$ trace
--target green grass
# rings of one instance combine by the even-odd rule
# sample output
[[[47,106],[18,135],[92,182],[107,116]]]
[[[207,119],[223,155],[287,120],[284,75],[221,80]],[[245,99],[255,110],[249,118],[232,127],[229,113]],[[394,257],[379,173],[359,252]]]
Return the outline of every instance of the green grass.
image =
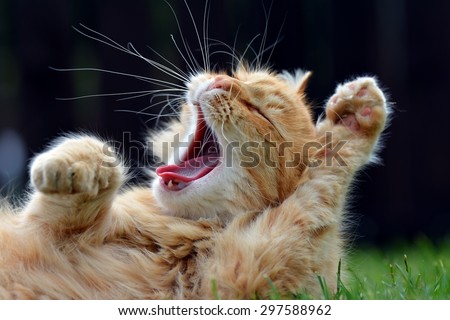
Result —
[[[434,245],[428,239],[422,238],[411,244],[399,243],[383,249],[374,247],[362,247],[354,249],[348,258],[347,265],[347,274],[344,279],[341,275],[341,264],[337,270],[338,280],[335,284],[326,284],[319,275],[318,280],[321,286],[323,299],[374,299],[378,300],[405,299],[450,299],[450,238]],[[303,299],[309,299],[308,295],[299,294],[294,298]],[[274,290],[272,298],[281,298]],[[332,288],[337,290],[328,290]]]
[[[323,278],[318,275],[317,280],[322,287],[322,299],[383,300],[399,300],[403,299],[414,300],[425,300],[429,299],[444,300],[450,300],[450,238],[434,244],[425,238],[421,238],[413,243],[397,243],[386,248],[368,247],[355,248],[346,261],[347,269],[345,278],[341,273],[341,262],[337,271],[338,281],[334,284],[327,284]],[[285,299],[312,299],[306,294],[300,293],[292,297],[284,297],[280,295],[273,283],[268,279],[271,289],[270,299],[274,300]],[[220,299],[215,282],[212,282],[215,299]]]
[[[437,300],[450,299],[450,238],[434,244],[425,238],[421,238],[411,244],[399,243],[392,245],[387,248],[365,247],[355,248],[348,258],[347,263],[347,274],[344,279],[341,275],[341,263],[337,271],[338,281],[334,284],[326,284],[323,278],[318,275],[318,280],[321,286],[323,299],[381,300],[422,300],[433,299]],[[297,299],[310,299],[309,295],[300,293],[294,297]],[[281,299],[280,295],[273,289],[272,299]]]
[[[450,299],[450,238],[436,245],[423,238],[411,244],[397,244],[384,249],[369,247],[355,249],[349,258],[348,265],[349,274],[347,278],[338,286],[339,290],[336,296],[330,298],[359,299]]]

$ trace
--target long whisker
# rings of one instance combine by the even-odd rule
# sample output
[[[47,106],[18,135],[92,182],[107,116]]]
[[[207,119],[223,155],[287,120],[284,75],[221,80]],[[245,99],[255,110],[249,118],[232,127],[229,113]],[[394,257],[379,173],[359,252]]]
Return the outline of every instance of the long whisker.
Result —
[[[237,51],[236,47],[237,45],[238,35],[240,30],[240,26],[239,26],[236,32],[235,39],[234,37],[233,47],[230,47],[231,53],[232,51],[233,56],[235,56],[235,60],[234,58],[233,63],[236,66],[234,67],[238,67],[241,62],[243,58],[242,54],[240,57],[237,55]]]
[[[243,53],[241,57],[240,65],[242,62],[242,61],[246,55],[249,50],[252,51],[257,57],[257,54],[255,50],[252,47],[253,41],[254,43],[259,36],[260,38],[260,34],[258,34],[254,36],[247,45],[246,48]],[[252,64],[253,66],[253,61]]]
[[[79,33],[88,38],[99,42],[105,44],[118,50],[123,52],[128,53],[127,49],[112,39],[103,34],[88,27],[83,24],[80,24],[81,27],[94,34],[98,36],[99,37],[96,37],[85,32],[81,30],[74,26],[72,28]]]
[[[91,67],[83,68],[57,68],[51,67],[52,70],[64,72],[83,71],[90,71],[107,73],[117,75],[129,77],[137,79],[146,82],[164,87],[174,89],[174,87],[180,90],[185,90],[184,86],[172,83],[171,82],[158,79],[131,74],[118,71],[109,70],[97,68],[89,68]]]
[[[123,110],[115,110],[115,112],[130,113],[132,113],[138,115],[152,116],[153,118],[146,120],[146,122],[148,122],[157,119],[157,118],[168,117],[170,118],[177,114],[173,113],[162,113],[160,114],[143,112],[139,111],[135,111],[126,109],[121,109]]]
[[[164,0],[169,7],[172,12],[175,19],[182,42],[187,55],[188,59],[184,56],[177,43],[173,35],[171,35],[171,38],[178,51],[187,65],[192,74],[196,74],[195,66],[199,69],[201,68],[193,55],[186,42],[182,29],[175,11],[170,3],[166,0]],[[188,61],[189,58],[189,63]]]
[[[159,123],[160,118],[165,117],[169,117],[171,118],[178,115],[179,113],[177,109],[173,106],[174,102],[173,100],[166,99],[168,100],[164,101],[161,101],[161,105],[164,102],[166,102],[165,103],[161,109],[159,110],[158,114],[153,114],[156,116],[157,122],[156,120],[156,125],[160,124]],[[168,108],[170,109],[167,113],[166,109]],[[148,121],[155,119],[155,117],[151,119]],[[150,108],[146,108],[144,109],[148,109]]]
[[[262,38],[260,44],[259,52],[258,53],[256,57],[256,67],[260,69],[262,65],[262,61],[263,51],[265,47],[268,34],[268,29],[270,13],[273,5],[273,1],[272,1],[269,8],[269,11],[267,11],[265,6],[263,4],[263,8],[265,17],[265,26]]]
[[[242,87],[239,87],[239,91],[235,94],[235,96],[231,102],[231,103],[229,104],[234,105],[239,96],[241,91],[242,91]],[[232,84],[229,92],[228,99],[231,99],[231,97],[233,86],[233,82]]]
[[[232,58],[232,65],[236,65],[239,63],[240,59],[236,52],[236,49],[230,46],[222,41],[215,39],[208,39],[213,41],[213,43],[209,44],[209,48],[208,49],[213,47],[216,46],[222,46],[229,50],[229,52],[224,50],[217,50],[213,51],[210,55],[211,56],[218,54],[223,54]]]
[[[129,53],[134,55],[140,58],[148,63],[157,69],[170,76],[178,80],[182,81],[186,81],[189,79],[183,74],[185,73],[181,74],[166,66],[153,60],[149,59],[145,57],[137,51],[137,49],[130,43],[127,44],[127,45],[129,49]],[[152,51],[156,52],[155,50]],[[167,61],[167,59],[164,60]]]
[[[184,80],[187,81],[189,80],[189,75],[180,68],[177,66],[172,62],[167,59],[161,54],[151,47],[149,46],[147,46],[151,51],[157,55],[166,62],[170,65],[174,67],[173,68],[177,70]]]
[[[192,67],[191,66],[192,61],[190,62],[186,59],[184,54],[182,52],[178,45],[178,44],[175,39],[173,35],[171,35],[171,39],[174,44],[175,47],[190,71],[191,74],[195,74],[196,72],[194,68]],[[188,53],[187,55],[191,61],[190,55]],[[184,43],[184,40],[183,41]]]
[[[137,115],[152,116],[152,117],[144,121],[146,123],[150,122],[156,119],[157,121],[155,125],[156,128],[159,124],[159,119],[164,118],[164,117],[171,118],[177,114],[169,114],[171,113],[163,114],[155,114],[130,110],[125,109],[121,110],[114,110],[117,112],[128,113],[132,113]]]
[[[275,42],[266,48],[262,51],[262,55],[266,53],[267,51],[271,50],[269,58],[268,57],[267,61],[270,61],[270,58],[273,53],[273,52],[275,48],[281,40],[283,38],[280,36]],[[263,65],[267,65],[268,63],[268,62],[264,64],[261,64],[259,67],[259,68],[263,68]],[[255,58],[252,62],[253,65],[255,62]],[[253,52],[255,52],[254,50]],[[262,63],[262,61],[260,62]]]
[[[163,117],[171,118],[178,115],[178,112],[174,109],[172,105],[173,101],[169,100],[165,101],[161,101],[150,106],[140,111],[129,110],[125,109],[121,110],[115,110],[118,112],[122,112],[133,113],[139,115],[151,116],[152,117],[148,119],[144,122],[146,123],[150,122],[156,119],[157,120],[155,124],[156,128],[159,124],[159,122]],[[153,113],[143,111],[150,108],[150,107],[154,107],[161,104],[164,104],[162,108],[160,109],[158,113]],[[165,111],[168,106],[172,109],[172,112],[165,112]]]
[[[133,91],[129,92],[107,93],[93,94],[74,97],[56,98],[57,100],[64,101],[70,101],[83,99],[90,98],[102,97],[115,96],[124,96],[133,95],[130,97],[126,97],[118,99],[117,101],[122,101],[141,97],[150,95],[154,95],[154,93],[163,91],[167,92],[176,91],[180,91],[180,89],[162,89],[160,90],[155,90]],[[169,94],[163,94],[166,95],[171,95]]]
[[[173,112],[174,110],[174,108],[172,106],[173,100],[167,99],[166,102],[162,108],[161,108],[159,113],[152,119],[147,120],[146,122],[152,121],[152,120],[156,118],[156,127],[158,127],[160,121],[163,116],[163,114],[168,106]],[[164,115],[164,117],[170,116],[171,117],[170,111],[167,115]]]
[[[149,92],[136,95],[128,97],[121,98],[116,101],[124,101],[139,98],[151,95],[152,96],[151,100],[152,102],[153,98],[160,96],[171,97],[179,97],[179,94],[162,93],[158,93],[158,94],[155,92],[167,91],[167,92],[171,91],[175,91],[176,90],[165,89],[163,90],[156,90],[153,92]]]
[[[223,50],[215,50],[217,51],[213,51],[210,55],[211,57],[217,55],[223,54],[232,58],[232,61],[235,61],[237,59],[236,55],[231,52],[230,52]]]
[[[281,25],[276,38],[275,42],[271,45],[265,49],[264,48],[263,55],[266,51],[270,50],[269,57],[268,55],[267,61],[270,61],[274,52],[274,50],[277,44],[281,42],[282,36],[281,38],[281,33],[285,23],[286,22],[287,14],[286,14]]]
[[[143,60],[151,65],[157,69],[179,80],[183,81],[187,80],[187,77],[180,74],[171,69],[170,68],[150,59],[143,56],[129,43],[127,48],[113,40],[105,35],[86,26],[82,24],[79,25],[96,36],[87,33],[75,27],[73,27],[76,31],[88,38],[99,42],[111,47],[115,49],[139,58]]]
[[[141,112],[145,112],[145,111],[155,107],[159,105],[164,103],[171,107],[172,113],[172,114],[177,115],[178,115],[179,111],[178,113],[177,107],[180,103],[184,101],[184,99],[182,98],[171,98],[167,96],[166,95],[166,99],[158,102],[157,103],[153,103],[153,99],[156,98],[158,98],[158,96],[154,96],[151,100],[151,105],[148,106],[142,109]],[[167,105],[163,106],[166,107],[167,107]],[[175,105],[175,107],[171,106],[174,105]]]
[[[223,137],[229,145],[231,142],[231,141],[226,135],[224,131],[225,122],[222,122],[221,128],[221,132]]]
[[[187,0],[184,0],[185,5],[187,9],[191,19],[196,35],[200,48],[201,53],[203,62],[203,69],[207,70],[207,62],[204,50],[204,45],[201,40],[195,20],[191,11],[188,4],[187,5]]]
[[[152,115],[153,116],[157,114],[158,113],[150,113],[145,111],[148,110],[157,106],[161,104],[171,102],[169,103],[174,104],[179,101],[183,101],[183,98],[178,97],[176,98],[170,98],[170,95],[163,94],[159,95],[159,96],[163,96],[168,98],[167,99],[153,103],[153,100],[158,97],[158,96],[158,95],[154,95],[150,101],[150,105],[144,108],[139,111],[129,110],[116,110],[119,111],[123,111],[132,112],[138,114]],[[178,111],[173,106],[172,110],[172,114],[174,115],[178,115]],[[173,95],[176,96],[178,95]]]
[[[209,26],[210,10],[211,8],[209,0],[206,0],[204,13],[203,22],[203,37],[205,45],[206,66],[205,67],[206,72],[210,72],[211,71],[210,66],[211,68],[210,61],[210,54],[209,49],[210,49],[208,41],[209,33]]]

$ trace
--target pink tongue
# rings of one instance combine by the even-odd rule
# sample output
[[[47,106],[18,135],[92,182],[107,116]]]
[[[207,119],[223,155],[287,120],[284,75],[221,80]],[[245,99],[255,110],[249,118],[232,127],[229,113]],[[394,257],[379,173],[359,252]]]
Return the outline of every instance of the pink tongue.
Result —
[[[190,159],[179,164],[175,164],[157,167],[156,171],[157,175],[167,184],[170,180],[177,180],[182,182],[187,183],[194,181],[204,176],[217,166],[219,161],[219,156],[210,154],[209,155],[201,156],[194,159]]]

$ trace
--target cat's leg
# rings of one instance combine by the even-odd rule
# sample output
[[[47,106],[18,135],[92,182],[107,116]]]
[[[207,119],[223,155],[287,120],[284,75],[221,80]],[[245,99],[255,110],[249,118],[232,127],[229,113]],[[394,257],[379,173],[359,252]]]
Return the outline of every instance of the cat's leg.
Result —
[[[86,228],[94,226],[106,217],[114,196],[124,180],[124,170],[122,164],[109,146],[104,142],[90,136],[77,136],[61,139],[49,150],[37,156],[32,163],[30,171],[32,188],[36,191],[31,195],[31,199],[24,211],[25,219],[41,226],[47,226],[49,230],[61,233],[79,232]]]
[[[327,117],[318,127],[319,140],[324,144],[317,153],[316,161],[305,173],[296,191],[278,207],[267,209],[263,213],[249,214],[234,220],[223,233],[216,235],[213,253],[204,265],[202,291],[205,297],[212,297],[211,280],[215,280],[220,298],[237,298],[268,297],[274,288],[282,295],[286,295],[304,290],[316,297],[322,297],[322,291],[318,276],[326,282],[332,291],[336,290],[338,264],[344,254],[342,236],[343,213],[347,191],[356,171],[370,160],[380,134],[386,123],[387,112],[386,101],[382,92],[372,78],[360,78],[354,81],[338,87],[335,94],[327,104]]]

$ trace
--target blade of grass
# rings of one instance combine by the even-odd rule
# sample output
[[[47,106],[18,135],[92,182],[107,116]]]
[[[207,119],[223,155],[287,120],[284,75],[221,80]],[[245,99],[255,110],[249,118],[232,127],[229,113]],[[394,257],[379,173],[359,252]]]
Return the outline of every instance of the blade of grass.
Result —
[[[319,283],[320,283],[321,288],[324,299],[329,300],[331,299],[331,296],[328,287],[326,283],[326,281],[322,276],[318,275],[317,275]]]

